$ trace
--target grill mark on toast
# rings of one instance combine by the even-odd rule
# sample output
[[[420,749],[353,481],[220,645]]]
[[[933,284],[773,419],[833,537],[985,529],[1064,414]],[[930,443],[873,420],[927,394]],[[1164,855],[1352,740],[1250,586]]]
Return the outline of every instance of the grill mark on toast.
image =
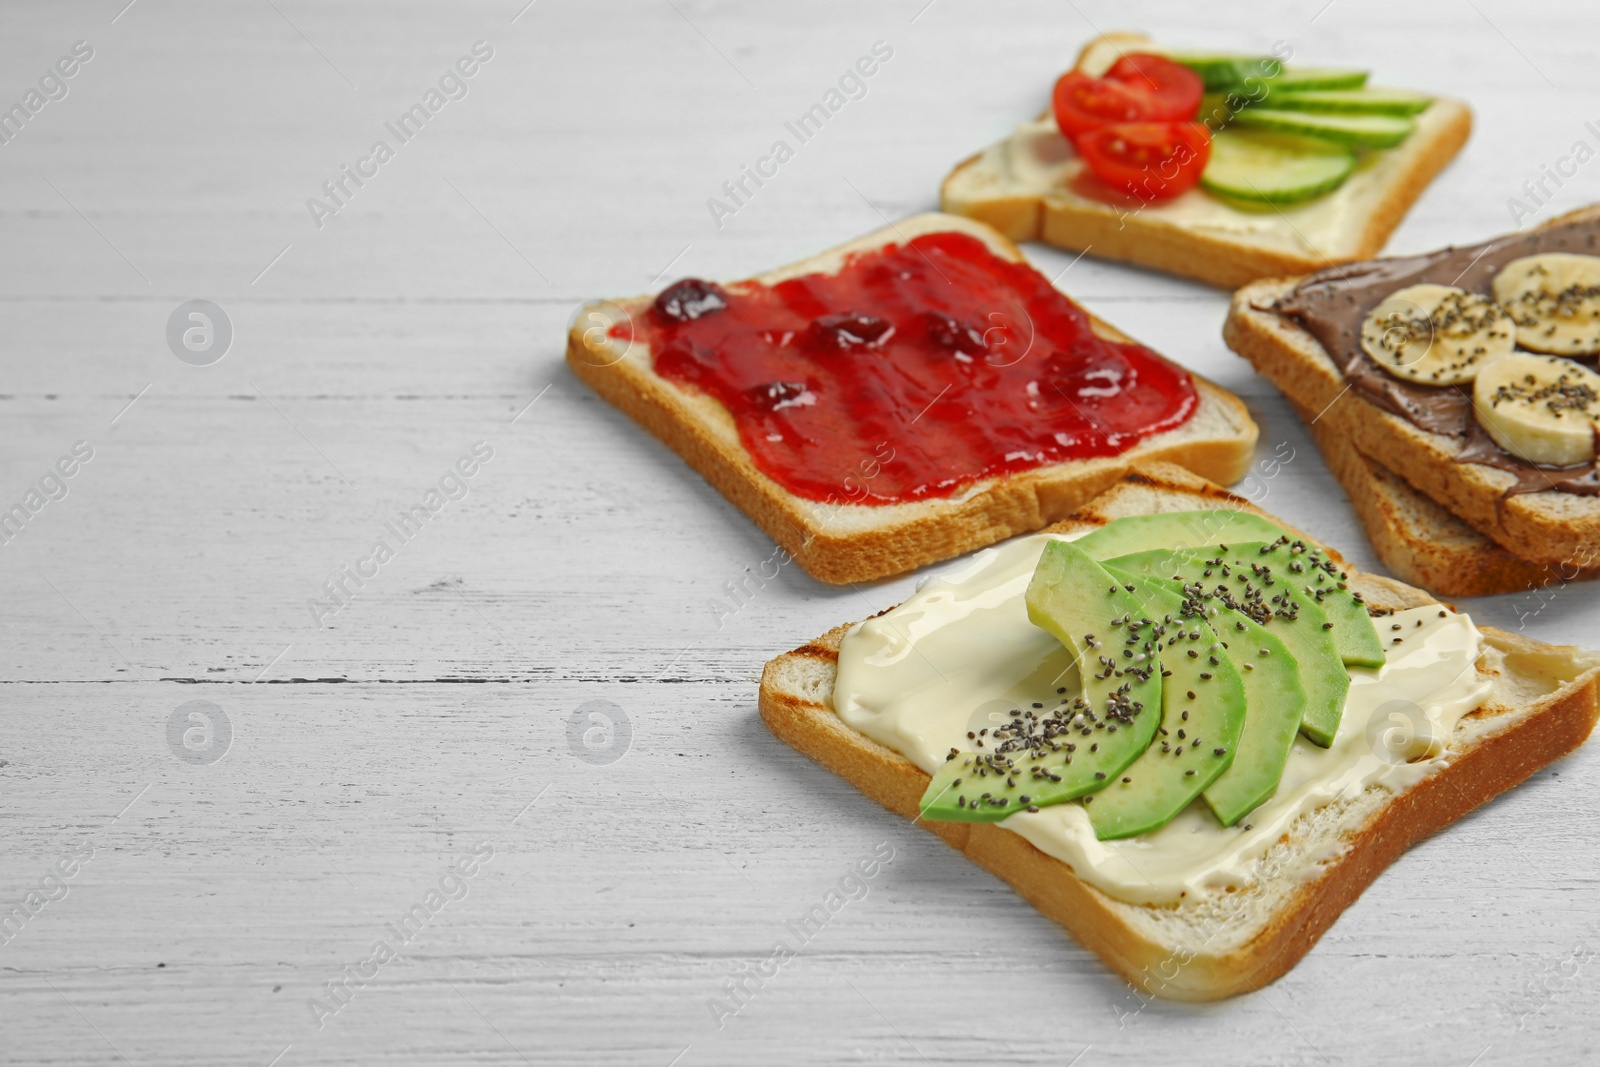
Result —
[[[1248,510],[1255,511],[1250,501],[1219,486],[1196,479],[1196,481],[1168,481],[1153,477],[1141,471],[1133,470],[1124,475],[1120,481],[1127,484],[1143,486],[1190,496],[1242,505]]]

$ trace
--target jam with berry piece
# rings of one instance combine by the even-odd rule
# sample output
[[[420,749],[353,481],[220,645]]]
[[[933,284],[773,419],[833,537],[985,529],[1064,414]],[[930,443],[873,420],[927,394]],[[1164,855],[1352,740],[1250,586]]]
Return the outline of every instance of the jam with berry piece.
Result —
[[[1000,258],[972,235],[941,231],[851,255],[836,273],[803,275],[770,285],[748,282],[724,287],[691,278],[663,290],[641,322],[616,326],[619,337],[633,331],[650,346],[656,372],[674,383],[712,395],[729,411],[756,466],[784,488],[808,500],[881,505],[950,496],[973,482],[1068,460],[1114,455],[1190,419],[1199,403],[1190,374],[1140,345],[1106,340],[1092,332],[1087,314],[1028,265]]]

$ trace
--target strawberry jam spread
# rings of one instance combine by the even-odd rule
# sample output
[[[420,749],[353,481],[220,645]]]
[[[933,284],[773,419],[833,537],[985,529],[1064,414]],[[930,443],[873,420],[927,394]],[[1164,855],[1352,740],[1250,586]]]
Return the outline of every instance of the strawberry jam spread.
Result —
[[[1103,340],[1092,332],[1086,312],[1062,295],[1031,267],[999,258],[973,236],[943,231],[849,256],[838,273],[801,275],[772,285],[741,283],[724,287],[690,278],[665,289],[635,329],[650,345],[658,375],[712,396],[729,411],[756,466],[791,493],[816,501],[886,504],[949,496],[976,480],[1069,460],[1120,454],[1147,437],[1182,425],[1199,406],[1196,388],[1188,373],[1140,345]]]

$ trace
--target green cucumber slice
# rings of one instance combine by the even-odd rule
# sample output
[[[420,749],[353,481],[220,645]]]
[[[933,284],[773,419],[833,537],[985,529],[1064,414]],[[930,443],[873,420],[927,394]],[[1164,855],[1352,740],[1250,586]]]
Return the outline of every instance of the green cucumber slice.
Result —
[[[1224,92],[1207,92],[1202,97],[1196,120],[1205,124],[1213,131],[1225,128],[1234,113],[1234,109],[1228,106],[1227,100],[1231,94]]]
[[[1325,140],[1261,131],[1229,129],[1214,132],[1210,158],[1199,184],[1214,195],[1247,202],[1283,205],[1302,202],[1328,193],[1343,183],[1357,164],[1353,151]]]
[[[1322,68],[1297,68],[1286,68],[1280,76],[1274,79],[1271,88],[1273,93],[1292,93],[1305,91],[1361,89],[1365,84],[1369,75],[1366,71]]]
[[[1270,95],[1272,107],[1288,110],[1333,113],[1411,116],[1425,111],[1432,103],[1431,97],[1405,91],[1391,90],[1360,89],[1356,90],[1319,90]]]
[[[1201,76],[1206,91],[1227,90],[1243,85],[1248,78],[1276,78],[1284,69],[1276,59],[1270,56],[1177,52],[1161,52],[1165,57],[1188,67]]]
[[[1415,125],[1410,118],[1385,115],[1348,115],[1295,111],[1276,108],[1251,107],[1240,111],[1233,119],[1234,125],[1321,138],[1342,145],[1380,149],[1399,145],[1412,131]]]

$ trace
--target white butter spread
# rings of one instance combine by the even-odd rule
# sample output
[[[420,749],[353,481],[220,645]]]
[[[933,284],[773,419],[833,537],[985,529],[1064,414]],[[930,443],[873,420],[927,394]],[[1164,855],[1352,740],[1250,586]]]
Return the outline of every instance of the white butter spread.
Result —
[[[1432,605],[1376,620],[1389,656],[1381,668],[1350,667],[1351,685],[1337,736],[1328,750],[1296,738],[1276,794],[1230,829],[1221,827],[1200,798],[1162,829],[1124,840],[1098,841],[1081,803],[1069,802],[1010,816],[1001,823],[1110,896],[1132,903],[1171,904],[1204,890],[1248,883],[1252,867],[1298,818],[1340,798],[1353,799],[1373,785],[1397,791],[1446,766],[1444,747],[1460,718],[1482,705],[1492,686],[1474,667],[1482,651],[1482,637],[1469,618]],[[1005,722],[1004,711],[1036,701],[1053,704],[1064,673],[1076,685],[1071,655],[1053,636],[1028,621],[1024,593],[1049,535],[1035,535],[980,552],[966,563],[929,581],[901,606],[851,628],[841,643],[833,702],[842,721],[933,774],[953,747],[969,751],[968,731]]]

